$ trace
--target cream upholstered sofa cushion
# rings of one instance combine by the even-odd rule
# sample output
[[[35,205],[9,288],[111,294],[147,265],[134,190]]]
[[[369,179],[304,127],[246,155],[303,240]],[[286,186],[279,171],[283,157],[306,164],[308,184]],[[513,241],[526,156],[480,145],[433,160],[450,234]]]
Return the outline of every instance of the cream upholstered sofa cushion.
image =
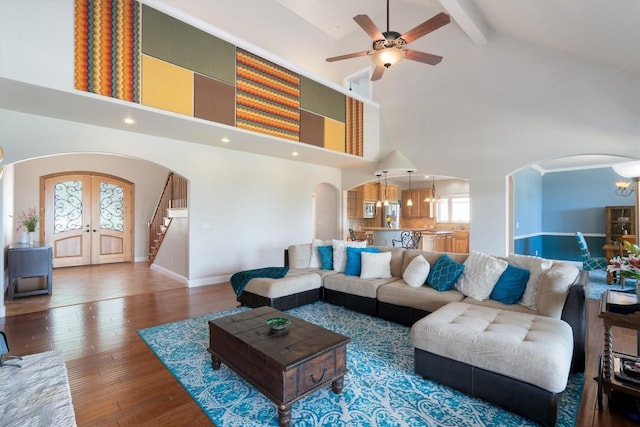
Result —
[[[420,287],[424,285],[430,271],[430,265],[422,255],[418,255],[411,260],[407,267],[404,271],[402,277],[406,284],[412,287]]]
[[[309,268],[310,260],[311,258],[312,244],[308,243],[309,244],[297,244],[288,246],[288,251],[289,267],[293,269],[304,269]]]
[[[324,241],[319,239],[313,239],[312,241],[310,259],[308,267],[311,268],[318,269],[321,267],[320,258],[318,250],[318,246],[331,246],[332,244],[331,240]]]
[[[454,302],[443,307],[415,323],[411,329],[411,342],[416,348],[522,381],[555,393],[563,391],[566,387],[570,369],[573,350],[573,334],[570,326],[564,321],[548,317],[492,308],[460,302]]]
[[[358,242],[353,242],[341,240],[336,240],[332,240],[333,254],[333,267],[334,271],[341,273],[345,270],[347,260],[346,247],[352,247],[361,248],[366,247],[366,241]]]
[[[386,283],[399,280],[397,278],[391,277],[387,278],[369,279],[365,279],[355,276],[348,276],[341,273],[334,274],[324,278],[323,283],[324,288],[331,290],[358,296],[376,299],[378,288]]]
[[[571,286],[579,275],[579,269],[574,265],[562,262],[554,262],[551,268],[547,270],[540,276],[536,296],[536,302],[538,314],[555,318],[560,319],[562,315],[562,311]]]
[[[524,293],[521,299],[518,303],[523,305],[531,309],[536,310],[536,296],[539,280],[543,273],[551,267],[554,261],[534,256],[516,254],[510,253],[508,259],[509,263],[510,263],[517,267],[529,270],[530,274]]]
[[[508,265],[507,261],[490,256],[473,250],[464,262],[464,269],[461,276],[454,285],[456,289],[465,295],[477,300],[482,301],[489,297],[495,285],[504,271],[505,271]]]
[[[255,278],[250,280],[247,284],[244,290],[268,298],[277,298],[294,294],[320,288],[322,284],[321,276],[312,271],[293,270],[289,270],[286,276],[280,279],[266,278]]]
[[[362,252],[361,257],[362,266],[360,278],[365,279],[384,279],[392,277],[391,270],[391,261],[392,255],[390,252],[368,253]]]
[[[408,286],[403,279],[380,286],[377,291],[377,298],[380,302],[397,305],[403,307],[409,307],[428,312],[432,312],[451,302],[457,302],[462,301],[464,297],[461,293],[454,289],[443,291],[438,291],[428,286],[423,286],[416,288]]]

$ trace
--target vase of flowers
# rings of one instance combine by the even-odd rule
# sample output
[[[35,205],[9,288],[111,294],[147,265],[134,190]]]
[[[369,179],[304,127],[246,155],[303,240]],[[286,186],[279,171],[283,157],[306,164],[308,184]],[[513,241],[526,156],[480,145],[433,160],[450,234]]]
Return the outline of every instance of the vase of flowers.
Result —
[[[35,232],[39,219],[39,215],[36,207],[31,207],[23,211],[18,223],[17,231],[22,231],[22,243],[27,243],[31,244],[35,243]]]
[[[625,248],[628,254],[627,256],[618,256],[611,259],[607,267],[607,271],[611,273],[616,273],[621,278],[631,278],[636,280],[636,293],[640,298],[640,252],[638,246],[635,245],[626,240],[624,242]]]

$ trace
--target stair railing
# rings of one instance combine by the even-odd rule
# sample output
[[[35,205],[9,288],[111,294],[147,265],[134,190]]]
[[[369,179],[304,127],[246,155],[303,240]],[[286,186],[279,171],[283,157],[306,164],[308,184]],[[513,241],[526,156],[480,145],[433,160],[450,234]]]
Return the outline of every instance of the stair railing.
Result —
[[[149,253],[148,257],[149,263],[153,263],[160,247],[165,234],[172,219],[167,217],[167,210],[171,208],[188,208],[188,190],[187,179],[172,172],[169,174],[161,195],[151,219],[148,223],[149,237]]]

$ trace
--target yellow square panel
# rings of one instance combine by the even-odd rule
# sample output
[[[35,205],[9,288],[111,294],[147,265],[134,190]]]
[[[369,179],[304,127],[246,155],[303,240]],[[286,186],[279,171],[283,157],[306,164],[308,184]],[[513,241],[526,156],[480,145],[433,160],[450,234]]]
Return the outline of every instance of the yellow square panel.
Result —
[[[345,124],[341,122],[331,119],[325,117],[324,124],[324,148],[344,153],[345,151]]]
[[[165,110],[183,114],[193,116],[193,72],[188,70],[143,54],[142,59],[141,87],[142,89],[142,95],[141,104]]]

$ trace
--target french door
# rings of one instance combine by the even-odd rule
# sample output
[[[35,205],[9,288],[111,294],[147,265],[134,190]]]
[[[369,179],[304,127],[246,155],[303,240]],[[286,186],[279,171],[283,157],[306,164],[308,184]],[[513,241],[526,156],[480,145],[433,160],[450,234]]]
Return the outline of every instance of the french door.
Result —
[[[52,175],[41,178],[44,212],[44,240],[53,246],[53,267],[61,267],[122,262],[131,261],[133,256],[133,183],[111,176],[93,173],[72,173],[60,175]]]

